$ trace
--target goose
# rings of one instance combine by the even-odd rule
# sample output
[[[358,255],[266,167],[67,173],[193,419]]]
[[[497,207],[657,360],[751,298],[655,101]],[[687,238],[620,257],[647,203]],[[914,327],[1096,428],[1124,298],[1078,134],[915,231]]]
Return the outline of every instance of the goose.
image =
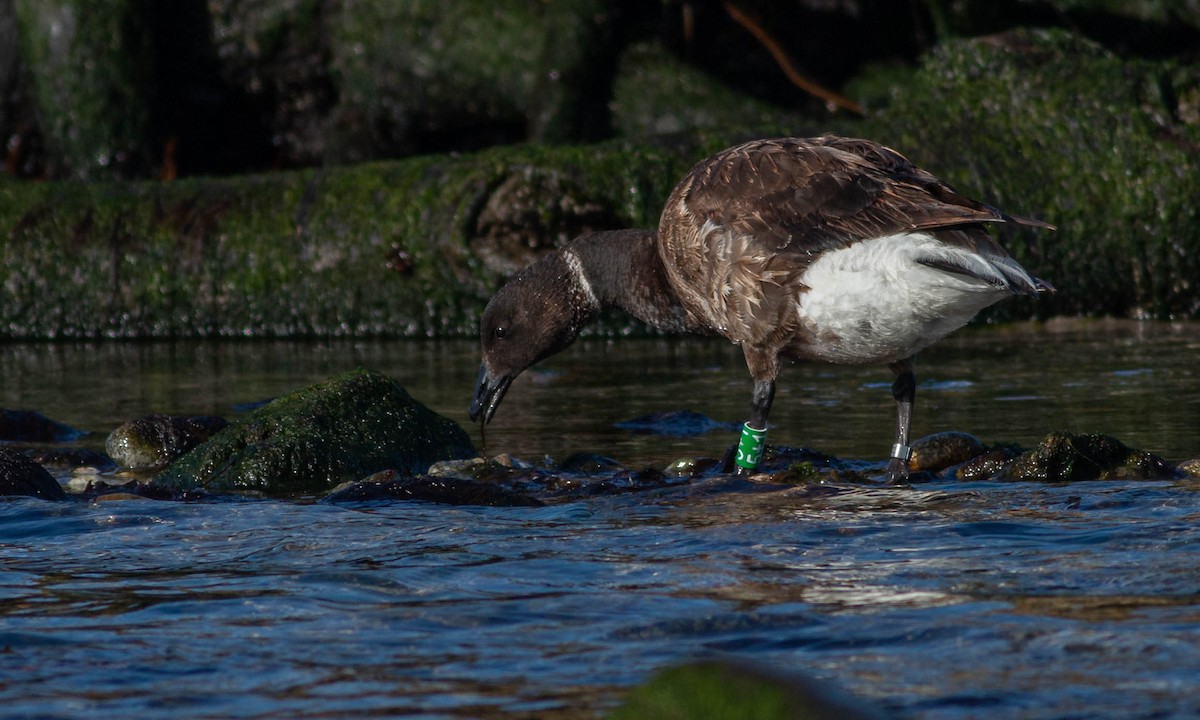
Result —
[[[697,163],[669,194],[657,228],[593,232],[576,238],[517,273],[488,303],[481,318],[482,361],[468,417],[489,424],[514,379],[524,370],[573,344],[582,329],[605,308],[615,307],[664,332],[720,335],[741,347],[752,381],[751,410],[737,443],[733,472],[751,475],[759,466],[781,363],[801,361],[885,365],[893,372],[892,394],[896,403],[896,430],[885,474],[891,484],[907,481],[911,456],[909,437],[916,386],[913,364],[918,353],[970,321],[978,312],[1007,297],[1054,292],[1052,285],[1029,274],[985,230],[989,224],[1010,224],[1053,230],[1040,220],[1011,215],[960,194],[894,150],[869,140],[827,135],[811,138],[760,139],[731,147]]]

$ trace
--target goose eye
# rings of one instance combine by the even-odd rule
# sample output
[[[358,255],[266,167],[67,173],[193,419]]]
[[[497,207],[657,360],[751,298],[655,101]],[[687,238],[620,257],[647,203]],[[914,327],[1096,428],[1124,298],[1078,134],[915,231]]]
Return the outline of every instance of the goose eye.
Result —
[[[507,329],[502,326],[498,326],[493,330],[493,335],[495,339],[504,339],[507,335]]]

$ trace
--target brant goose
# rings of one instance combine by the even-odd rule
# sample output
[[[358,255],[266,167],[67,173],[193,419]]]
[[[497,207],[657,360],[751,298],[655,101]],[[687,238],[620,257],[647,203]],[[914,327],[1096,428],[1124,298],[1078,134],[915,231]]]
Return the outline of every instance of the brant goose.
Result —
[[[697,164],[674,189],[666,203],[658,229],[590,233],[573,240],[518,273],[491,299],[481,319],[482,361],[469,417],[489,423],[514,378],[526,368],[566,348],[603,308],[616,307],[665,332],[719,333],[741,347],[753,382],[752,411],[737,447],[735,471],[746,475],[758,466],[781,360],[851,364],[884,363],[895,373],[892,391],[897,404],[896,434],[886,474],[891,482],[904,482],[908,473],[910,423],[915,390],[913,359],[918,352],[970,321],[979,311],[1012,294],[1032,296],[1054,288],[1030,275],[987,234],[986,223],[1011,223],[1053,230],[1046,222],[1012,216],[958,193],[893,150],[870,141],[828,135],[809,139],[785,138],[752,141],[721,152]]]

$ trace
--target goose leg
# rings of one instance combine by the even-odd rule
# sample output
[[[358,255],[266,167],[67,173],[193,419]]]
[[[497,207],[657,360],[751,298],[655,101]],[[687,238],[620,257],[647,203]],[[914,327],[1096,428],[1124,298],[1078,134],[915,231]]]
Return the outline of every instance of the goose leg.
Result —
[[[735,473],[739,475],[749,475],[757,468],[765,442],[767,422],[775,391],[775,383],[773,379],[755,381],[752,398],[752,417],[743,426],[735,457]]]
[[[892,484],[901,484],[906,483],[909,471],[908,462],[911,456],[911,449],[908,444],[916,385],[913,370],[913,356],[888,365],[896,376],[891,389],[897,404],[897,415],[895,440],[887,469],[887,481]]]

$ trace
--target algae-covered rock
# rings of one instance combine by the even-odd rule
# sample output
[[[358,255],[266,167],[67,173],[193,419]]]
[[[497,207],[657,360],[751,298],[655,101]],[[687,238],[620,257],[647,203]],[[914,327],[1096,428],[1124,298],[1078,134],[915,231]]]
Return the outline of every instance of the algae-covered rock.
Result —
[[[160,469],[208,439],[229,424],[224,418],[212,416],[176,416],[148,415],[128,422],[113,430],[105,441],[106,451],[113,461],[124,468],[142,471]]]
[[[29,496],[49,500],[66,500],[66,493],[57,481],[40,465],[24,454],[10,449],[0,448],[0,496]]]
[[[587,230],[655,225],[666,195],[695,158],[695,152],[613,143],[581,147],[506,147],[463,156],[431,156],[395,162],[224,179],[183,180],[170,183],[0,184],[0,306],[0,337],[358,336],[475,334],[478,315],[503,276],[538,253]]]
[[[14,0],[22,56],[30,74],[40,122],[50,154],[51,175],[90,179],[144,174],[149,163],[148,138],[152,84],[147,9],[151,5],[145,0]]]
[[[616,8],[599,0],[565,0],[549,3],[532,3],[516,0],[421,0],[399,3],[382,0],[350,0],[330,19],[329,36],[332,73],[341,99],[332,119],[343,147],[330,149],[336,159],[349,160],[410,153],[434,148],[467,148],[526,139],[558,141],[600,137],[607,130],[606,73],[617,16]]]
[[[996,314],[1070,314],[1173,317],[1200,316],[1200,204],[1200,120],[1190,108],[1200,87],[1200,67],[1115,57],[1096,44],[1062,31],[1024,30],[1003,35],[944,43],[926,57],[911,82],[896,86],[886,106],[862,123],[842,126],[843,131],[864,134],[892,145],[963,192],[980,197],[1009,212],[1034,216],[1058,226],[1057,232],[1031,232],[1006,238],[1006,245],[1024,266],[1059,287],[1056,296],[999,305]]]
[[[1177,476],[1176,468],[1161,458],[1145,451],[1129,448],[1116,438],[1100,434],[1078,434],[1055,432],[1047,436],[1038,447],[1019,456],[1009,465],[1005,474],[1009,480],[1062,482],[1086,480],[1128,480],[1171,479]]]
[[[396,381],[375,371],[356,370],[289,394],[264,405],[176,461],[151,482],[156,488],[184,490],[199,488],[211,493],[253,491],[275,494],[296,494],[326,491],[342,483],[357,480],[391,468],[404,475],[422,474],[434,461],[474,456],[475,452],[469,437],[455,422],[433,412],[409,396]]]
[[[747,135],[810,134],[817,132],[815,123],[734,90],[679,59],[657,43],[646,42],[633,45],[622,54],[610,104],[614,128],[619,134],[635,138],[717,129],[729,134],[740,128]],[[814,128],[807,133],[802,130],[806,125]]]
[[[666,670],[631,692],[621,707],[608,716],[611,720],[707,720],[713,718],[729,720],[865,720],[885,717],[879,709],[831,685],[798,675],[766,670],[748,664],[725,661],[693,662]]]

